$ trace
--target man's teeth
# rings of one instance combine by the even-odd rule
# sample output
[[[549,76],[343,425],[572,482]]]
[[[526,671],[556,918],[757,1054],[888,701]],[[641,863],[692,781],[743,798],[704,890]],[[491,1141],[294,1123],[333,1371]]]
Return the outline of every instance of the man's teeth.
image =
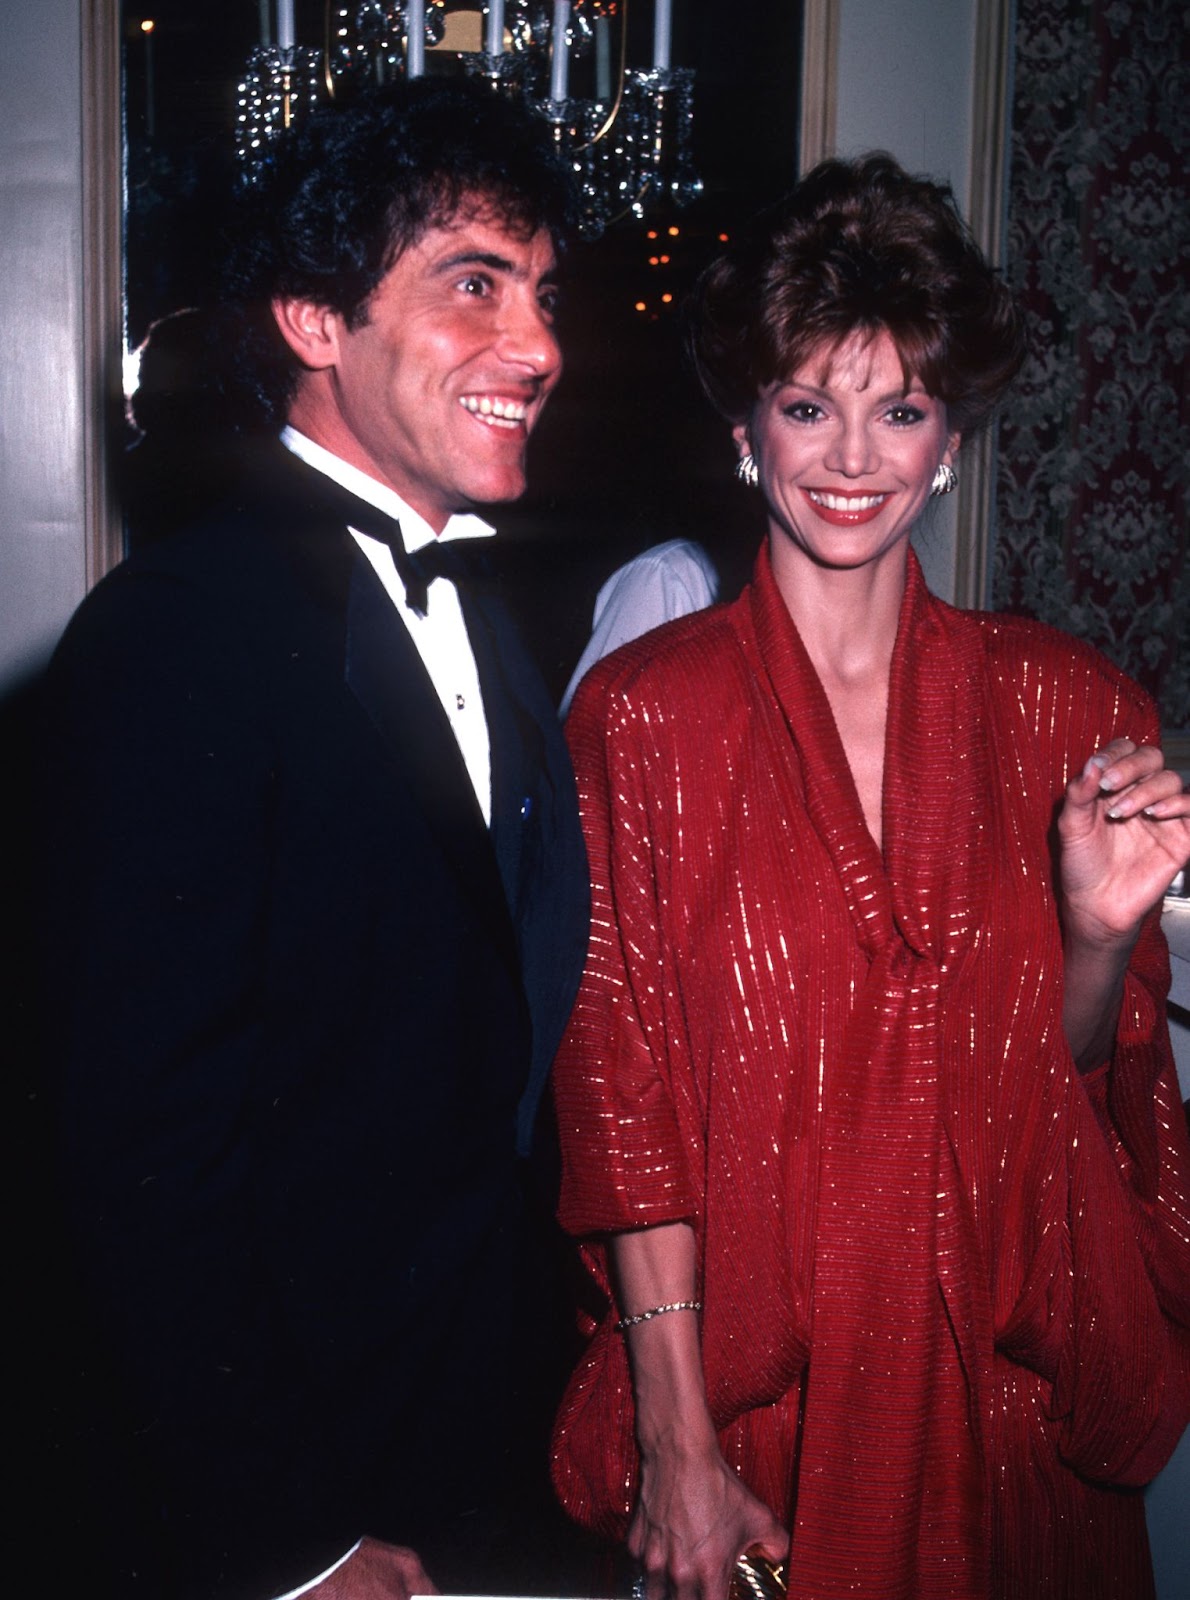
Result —
[[[821,491],[807,490],[809,497],[814,503],[835,511],[865,511],[876,507],[883,503],[888,497],[886,493],[865,496],[837,495]]]
[[[528,409],[524,402],[485,396],[464,395],[459,398],[462,406],[471,413],[480,417],[490,425],[512,428],[523,424]]]

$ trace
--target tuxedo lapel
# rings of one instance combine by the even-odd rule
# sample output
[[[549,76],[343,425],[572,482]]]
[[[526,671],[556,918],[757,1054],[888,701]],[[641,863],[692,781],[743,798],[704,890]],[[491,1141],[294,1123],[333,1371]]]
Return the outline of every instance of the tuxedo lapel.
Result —
[[[523,1154],[529,1149],[537,1107],[572,1004],[585,953],[587,929],[586,856],[578,821],[574,779],[555,708],[506,611],[487,583],[475,583],[463,595],[464,610],[480,677],[492,743],[493,803],[492,836],[508,903],[514,919],[523,980],[533,1022],[532,1072],[518,1114],[518,1144]]]
[[[491,748],[492,798],[491,837],[508,907],[515,922],[519,920],[525,891],[523,868],[526,839],[537,835],[541,802],[539,790],[546,766],[542,729],[524,702],[508,653],[508,639],[501,639],[503,618],[498,608],[480,594],[463,591],[460,596],[482,690]]]

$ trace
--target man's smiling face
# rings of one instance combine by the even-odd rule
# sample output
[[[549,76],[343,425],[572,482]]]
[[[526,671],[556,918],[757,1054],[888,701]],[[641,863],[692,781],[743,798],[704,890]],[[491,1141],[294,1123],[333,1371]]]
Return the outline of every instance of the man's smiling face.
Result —
[[[352,331],[341,314],[303,302],[277,302],[274,308],[283,332],[306,366],[288,414],[291,424],[339,456],[395,490],[438,532],[451,514],[473,504],[514,500],[524,492],[526,441],[561,372],[561,355],[553,329],[556,258],[551,236],[544,230],[528,235],[511,232],[479,203],[430,228],[400,255],[367,304],[367,321]]]

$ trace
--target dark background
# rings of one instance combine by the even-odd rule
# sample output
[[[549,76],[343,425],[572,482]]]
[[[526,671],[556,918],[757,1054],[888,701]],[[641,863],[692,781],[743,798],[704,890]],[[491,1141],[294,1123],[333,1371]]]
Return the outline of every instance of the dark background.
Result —
[[[681,348],[679,306],[696,273],[740,219],[790,185],[796,176],[801,7],[793,2],[754,6],[735,18],[707,0],[676,0],[672,61],[695,69],[694,156],[705,192],[692,206],[616,223],[596,242],[577,247],[568,264],[560,329],[567,372],[530,446],[530,495],[492,514],[501,529],[497,560],[552,686],[559,694],[586,639],[596,588],[623,559],[662,539],[683,536],[701,540],[720,568],[725,595],[736,591],[746,576],[761,532],[760,506],[732,480],[734,453],[727,425],[711,413],[686,369]],[[125,9],[124,37],[127,184],[127,333],[137,345],[157,318],[210,299],[218,263],[221,201],[234,177],[235,90],[251,47],[259,41],[259,9],[251,0],[217,0],[198,9],[191,0],[164,0],[150,11]],[[632,0],[629,63],[651,61],[652,4]],[[323,5],[297,5],[297,43],[317,45],[323,36]],[[155,21],[149,47],[139,25],[146,15]],[[148,105],[148,52],[152,50],[152,109]]]

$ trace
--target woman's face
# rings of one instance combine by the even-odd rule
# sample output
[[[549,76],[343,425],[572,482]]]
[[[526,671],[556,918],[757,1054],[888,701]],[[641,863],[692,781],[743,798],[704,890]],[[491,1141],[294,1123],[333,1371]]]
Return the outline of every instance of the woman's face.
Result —
[[[738,448],[753,453],[769,510],[770,538],[782,558],[799,555],[821,567],[850,570],[891,559],[903,561],[908,535],[927,500],[939,463],[950,463],[960,437],[948,430],[945,404],[923,392],[914,380],[907,390],[901,362],[891,336],[883,330],[871,338],[853,333],[828,359],[812,356],[791,381],[774,383],[760,393],[749,420],[733,431]]]

